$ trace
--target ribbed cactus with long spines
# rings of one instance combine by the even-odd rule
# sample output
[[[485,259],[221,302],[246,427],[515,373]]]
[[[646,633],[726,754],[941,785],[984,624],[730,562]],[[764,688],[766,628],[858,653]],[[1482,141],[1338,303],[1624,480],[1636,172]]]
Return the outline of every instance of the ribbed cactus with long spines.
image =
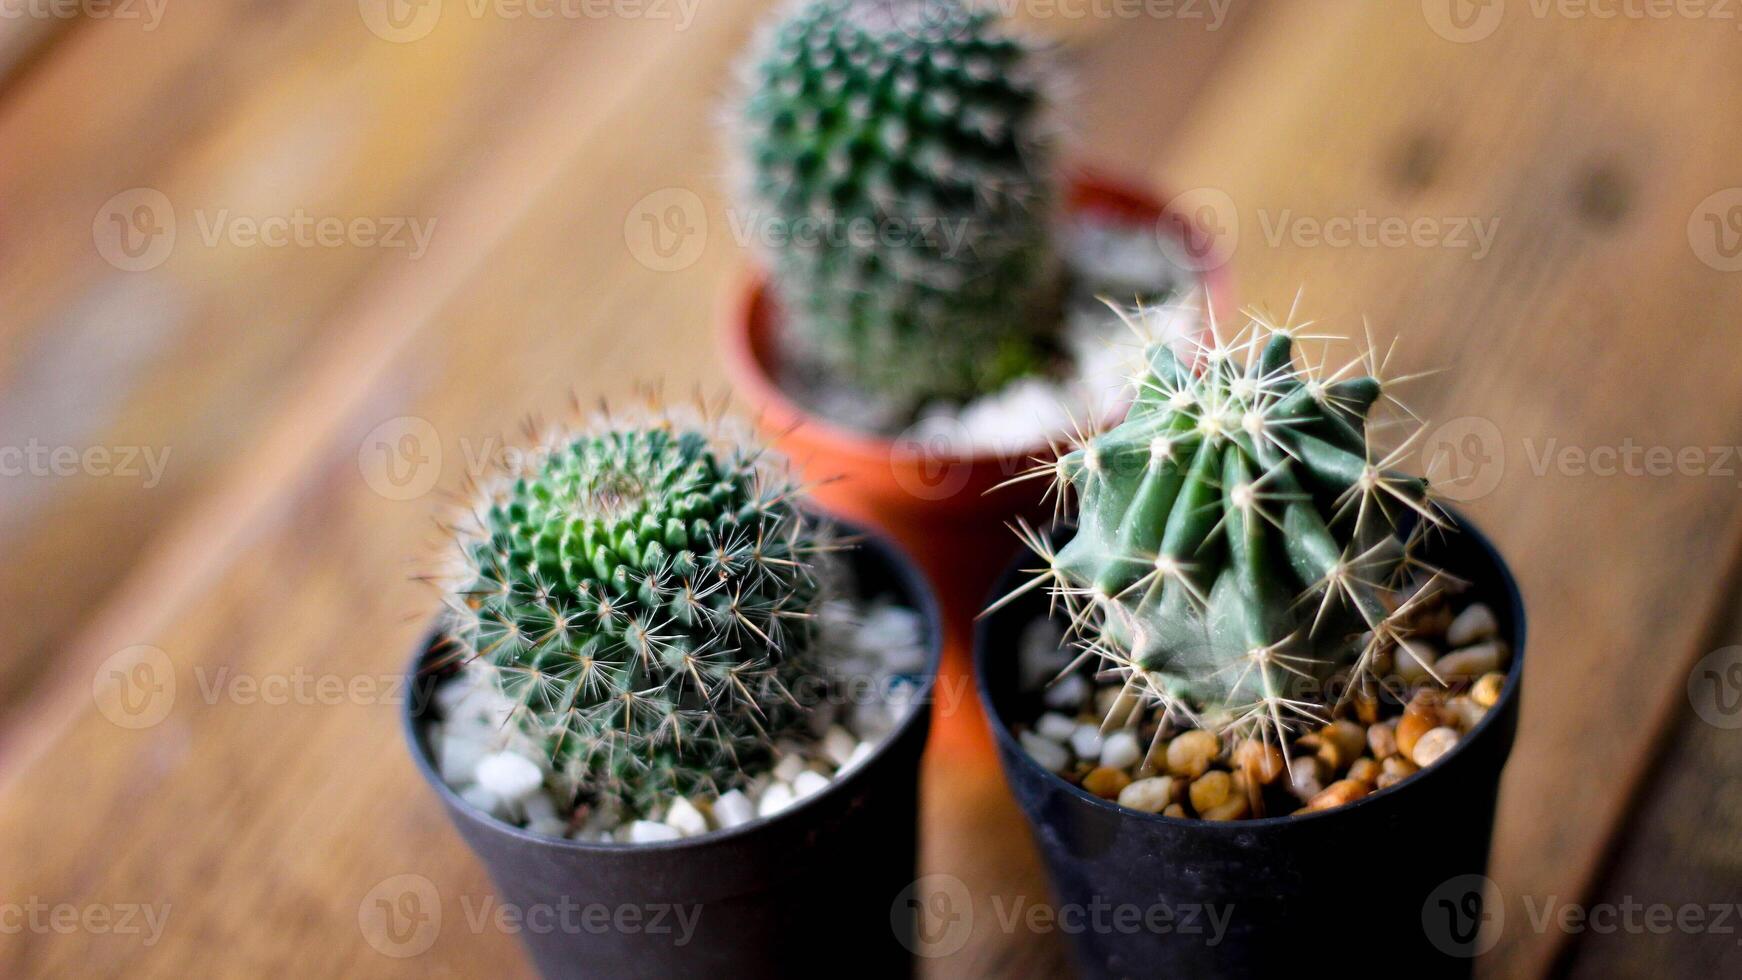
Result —
[[[1238,729],[1280,739],[1298,722],[1323,721],[1324,683],[1342,671],[1355,686],[1369,680],[1406,631],[1402,624],[1431,589],[1401,589],[1405,579],[1433,582],[1433,573],[1414,553],[1423,530],[1444,524],[1423,480],[1391,472],[1411,441],[1386,455],[1369,438],[1368,413],[1389,387],[1372,376],[1353,376],[1359,361],[1336,373],[1295,364],[1294,331],[1254,322],[1233,341],[1201,340],[1184,359],[1167,343],[1151,346],[1127,419],[1036,471],[1056,479],[1061,502],[1073,493],[1078,506],[1075,535],[1055,552],[1040,534],[1023,529],[1048,566],[1024,589],[1046,585],[1072,609],[1074,633],[1086,655],[1130,692],[1186,722],[1219,731]]]
[[[776,288],[787,317],[783,339],[788,359],[837,383],[877,394],[906,410],[932,399],[969,399],[1042,366],[1048,339],[1058,323],[1062,279],[1050,229],[1055,193],[1049,74],[1032,46],[1002,29],[993,13],[972,10],[958,0],[805,0],[770,28],[748,61],[746,89],[733,117],[744,209],[768,234]]]
[[[818,674],[810,615],[820,591],[815,562],[827,546],[815,525],[795,508],[795,492],[779,464],[697,425],[691,428],[659,415],[638,425],[605,419],[587,431],[564,435],[524,457],[529,461],[502,479],[473,512],[477,527],[460,535],[448,631],[474,669],[485,671],[516,705],[511,723],[545,747],[561,790],[650,812],[673,795],[733,788],[743,782],[742,767],[763,755],[773,739],[804,721],[794,690]]]

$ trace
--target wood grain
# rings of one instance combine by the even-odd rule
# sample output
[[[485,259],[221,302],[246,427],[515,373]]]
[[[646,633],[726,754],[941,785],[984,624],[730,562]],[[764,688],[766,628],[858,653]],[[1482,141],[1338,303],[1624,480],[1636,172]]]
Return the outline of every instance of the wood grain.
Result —
[[[1499,483],[1467,507],[1513,561],[1533,616],[1522,726],[1504,787],[1492,873],[1505,897],[1508,926],[1486,964],[1496,975],[1534,975],[1548,966],[1562,937],[1525,928],[1524,898],[1584,896],[1655,745],[1651,737],[1681,699],[1687,671],[1727,594],[1742,528],[1733,481],[1712,475],[1598,476],[1559,463],[1560,448],[1729,446],[1742,437],[1742,336],[1721,326],[1742,312],[1735,278],[1700,261],[1686,229],[1707,196],[1742,182],[1735,143],[1742,106],[1718,86],[1688,82],[1733,76],[1742,66],[1733,31],[1708,21],[1571,21],[1515,8],[1488,39],[1457,45],[1431,31],[1419,5],[1298,3],[1277,8],[1213,87],[1160,172],[1171,187],[1215,187],[1238,209],[1237,279],[1244,299],[1284,309],[1304,282],[1310,313],[1346,330],[1368,316],[1379,339],[1402,336],[1401,369],[1447,368],[1419,389],[1417,408],[1429,420],[1483,419]],[[1273,232],[1362,215],[1424,218],[1446,230],[1462,217],[1499,222],[1491,255],[1453,247],[1336,247]]]
[[[29,936],[0,950],[10,970],[131,969],[172,976],[198,970],[214,941],[239,952],[238,970],[325,968],[375,973],[483,972],[517,959],[511,936],[451,928],[428,958],[397,962],[370,949],[356,926],[356,909],[373,883],[396,873],[425,873],[449,895],[487,896],[476,869],[413,777],[398,741],[394,705],[377,703],[261,705],[236,702],[215,671],[262,680],[313,674],[368,679],[398,672],[417,626],[404,613],[429,609],[430,596],[410,588],[403,559],[430,530],[434,500],[389,500],[372,489],[358,466],[358,449],[375,424],[415,413],[437,427],[455,486],[471,453],[482,453],[531,406],[560,407],[583,363],[598,381],[633,377],[657,351],[674,386],[711,367],[703,332],[714,280],[731,254],[718,235],[697,271],[671,277],[638,262],[623,231],[637,199],[665,187],[708,186],[709,107],[698,99],[632,144],[611,137],[657,114],[656,81],[704,89],[718,81],[725,53],[739,46],[752,8],[719,4],[694,27],[711,59],[698,59],[668,31],[570,51],[558,76],[618,79],[607,97],[578,84],[562,98],[531,102],[493,158],[438,202],[472,234],[451,236],[445,252],[384,280],[338,313],[350,339],[291,382],[299,397],[264,440],[279,467],[236,466],[127,583],[108,614],[71,643],[76,679],[38,720],[68,719],[46,756],[9,752],[3,839],[20,842],[4,875],[21,893],[84,903],[165,902],[184,913],[185,930],[145,955],[125,937]],[[94,709],[88,693],[100,659],[121,646],[144,641],[164,649],[180,687],[169,719],[150,729],[122,733]],[[559,175],[524,171],[527,152],[563,163]],[[98,796],[72,820],[45,819],[66,801]],[[119,823],[127,824],[125,849],[91,848]],[[219,834],[189,833],[189,813],[224,824]],[[432,307],[468,282],[472,288],[431,320]],[[148,786],[154,801],[148,813],[129,815]],[[89,762],[71,768],[55,764],[62,751]],[[221,519],[215,534],[202,518],[213,510]]]
[[[27,71],[34,58],[47,49],[64,33],[75,29],[81,21],[75,10],[72,16],[31,16],[24,12],[29,9],[21,6],[8,9],[20,11],[15,15],[0,21],[0,90],[4,88]],[[141,26],[149,21],[141,18]]]
[[[64,33],[0,94],[0,140],[33,150],[0,161],[0,426],[76,444],[168,443],[186,462],[151,497],[115,484],[0,485],[0,602],[34,615],[0,618],[0,902],[168,908],[160,941],[80,930],[0,936],[0,975],[194,974],[525,975],[514,935],[476,921],[492,890],[404,758],[391,683],[434,600],[407,578],[434,537],[430,516],[529,411],[560,414],[573,395],[626,395],[635,379],[663,378],[672,392],[720,384],[707,331],[717,292],[743,259],[720,195],[713,108],[762,2],[710,0],[687,29],[624,18],[565,24],[447,16],[426,40],[394,45],[359,29],[354,4],[179,5],[148,44],[98,20]],[[1418,5],[1278,0],[1240,7],[1222,31],[1158,19],[1036,24],[1067,39],[1093,108],[1076,118],[1084,146],[1171,189],[1219,189],[1238,213],[1233,267],[1245,298],[1284,305],[1305,281],[1309,310],[1341,328],[1369,313],[1377,336],[1404,335],[1403,368],[1449,366],[1419,390],[1424,415],[1491,421],[1505,466],[1493,491],[1467,505],[1517,564],[1534,616],[1524,727],[1506,783],[1495,865],[1511,925],[1484,967],[1496,975],[1536,975],[1551,966],[1562,937],[1528,930],[1524,898],[1587,896],[1618,828],[1643,842],[1605,885],[1651,892],[1628,870],[1667,852],[1722,889],[1731,861],[1661,808],[1622,824],[1696,656],[1711,646],[1742,550],[1732,483],[1710,477],[1596,477],[1531,466],[1545,446],[1737,444],[1737,280],[1701,262],[1686,229],[1709,194],[1741,183],[1734,33],[1709,23],[1567,22],[1515,9],[1489,39],[1458,45],[1432,33]],[[924,867],[970,885],[980,925],[962,951],[921,962],[927,976],[1055,976],[1064,971],[1060,936],[998,929],[992,902],[1045,899],[1029,840],[985,756],[941,750],[927,759]],[[157,270],[122,275],[93,248],[92,217],[120,189],[157,186],[181,207],[432,215],[442,230],[419,261],[356,249],[281,252],[182,246]],[[1360,215],[1499,221],[1492,249],[1310,245],[1271,232]],[[440,896],[444,923],[429,950],[401,959],[373,947],[357,919],[373,888],[400,875],[421,875]],[[113,654],[138,643],[159,648],[177,687],[161,722],[137,730],[114,723]],[[408,498],[368,464],[383,435],[413,433],[434,489]],[[1687,795],[1723,755],[1709,737],[1671,755],[1660,793]],[[701,236],[679,262],[654,249],[645,220],[676,208]],[[1366,870],[1382,888],[1384,864],[1432,842],[1400,842]],[[288,693],[290,703],[264,703],[248,684]]]
[[[206,699],[220,672],[256,679],[328,674],[370,678],[396,669],[417,626],[401,616],[430,602],[404,584],[399,561],[428,530],[431,501],[385,501],[369,487],[357,468],[358,443],[380,421],[416,415],[440,432],[447,487],[528,407],[559,408],[574,385],[622,392],[626,378],[661,373],[673,388],[716,377],[705,329],[718,286],[740,255],[728,235],[712,233],[695,267],[668,274],[642,265],[625,235],[638,201],[663,189],[693,190],[707,199],[712,228],[721,229],[708,103],[664,104],[654,80],[690,91],[715,91],[749,23],[749,5],[722,6],[682,44],[644,40],[588,70],[606,74],[641,65],[606,99],[588,98],[569,115],[536,113],[516,130],[527,141],[551,127],[572,127],[571,146],[586,146],[540,196],[498,165],[435,196],[445,218],[474,199],[510,209],[514,192],[525,189],[525,219],[468,280],[463,263],[480,259],[481,245],[383,274],[333,314],[346,341],[296,374],[289,385],[297,394],[260,438],[262,458],[233,464],[189,516],[164,533],[100,615],[69,646],[69,658],[82,665],[34,717],[41,728],[13,733],[1,824],[7,839],[27,842],[4,873],[22,889],[68,901],[118,903],[163,895],[179,928],[138,962],[165,975],[198,964],[205,940],[243,947],[249,968],[304,964],[387,973],[399,965],[369,948],[355,926],[356,907],[373,883],[400,872],[425,874],[451,903],[489,894],[475,867],[430,805],[399,754],[391,706],[371,704],[259,706]],[[165,650],[180,686],[169,719],[146,731],[119,731],[90,704],[90,680],[109,653],[145,641]],[[72,821],[43,821],[58,800],[136,784],[141,759],[153,759],[154,805],[131,824],[124,852],[97,855],[84,846],[133,805],[135,789],[117,789]],[[405,969],[477,972],[514,956],[511,937],[458,930]],[[126,940],[46,942],[19,945],[19,967],[114,966],[136,950]],[[1027,892],[1043,891],[1008,803],[993,787],[983,797]],[[205,841],[188,837],[186,813],[222,813],[226,831]],[[657,105],[663,118],[633,143],[605,139],[646,119]],[[248,841],[297,841],[239,861]],[[930,781],[952,800],[966,788],[947,773]],[[107,758],[71,771],[55,763],[62,756]],[[392,745],[363,761],[346,744]],[[433,323],[424,311],[460,287]],[[265,603],[276,580],[300,585]],[[319,952],[303,949],[309,935],[323,936]],[[320,770],[343,758],[342,774]]]
[[[1689,690],[1702,694],[1696,711],[1693,693],[1681,705],[1679,720],[1640,786],[1613,850],[1580,918],[1558,919],[1567,914],[1561,904],[1537,903],[1545,919],[1568,936],[1558,968],[1571,977],[1638,976],[1732,976],[1742,969],[1742,943],[1738,939],[1737,876],[1742,867],[1742,806],[1738,806],[1736,781],[1728,775],[1742,770],[1742,716],[1733,666],[1742,640],[1742,608],[1733,604],[1721,627],[1706,640],[1701,659],[1685,679]]]
[[[149,34],[127,21],[93,19],[65,39],[0,104],[0,142],[32,151],[0,158],[0,309],[0,445],[107,449],[136,460],[128,472],[33,473],[0,481],[0,542],[15,559],[0,566],[0,593],[34,611],[0,620],[0,708],[15,703],[36,684],[87,609],[103,602],[157,533],[240,459],[253,459],[260,434],[294,402],[293,378],[327,346],[346,341],[339,307],[373,278],[425,260],[408,224],[417,221],[433,241],[467,232],[441,213],[437,193],[478,165],[479,153],[504,136],[499,123],[526,100],[525,84],[569,42],[608,47],[630,25],[537,29],[521,22],[454,17],[417,45],[392,44],[369,33],[354,4],[290,3],[259,19],[246,4],[179,5]],[[108,263],[93,228],[114,197],[137,187],[156,190],[175,219],[174,245],[160,265],[134,272]],[[223,231],[233,222],[298,216],[367,221],[404,247],[373,247],[356,240],[266,248]],[[66,125],[74,106],[82,124]]]

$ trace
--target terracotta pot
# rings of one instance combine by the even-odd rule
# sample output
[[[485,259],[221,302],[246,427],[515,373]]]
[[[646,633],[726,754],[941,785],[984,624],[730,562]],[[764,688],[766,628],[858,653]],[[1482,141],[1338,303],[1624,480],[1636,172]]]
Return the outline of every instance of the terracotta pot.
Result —
[[[776,381],[778,308],[765,274],[754,270],[731,290],[719,327],[725,362],[738,394],[746,400],[768,438],[813,486],[809,495],[824,507],[847,518],[881,528],[905,548],[929,577],[943,609],[945,645],[934,739],[965,739],[990,753],[977,703],[969,689],[973,621],[1013,539],[1006,524],[1021,516],[1040,517],[1044,480],[993,489],[1052,453],[1044,443],[1017,452],[961,454],[948,446],[851,430],[811,414],[783,392]],[[1218,313],[1233,309],[1223,262],[1189,216],[1172,214],[1147,192],[1085,171],[1072,181],[1065,206],[1071,214],[1096,213],[1153,221],[1158,232],[1180,241]]]

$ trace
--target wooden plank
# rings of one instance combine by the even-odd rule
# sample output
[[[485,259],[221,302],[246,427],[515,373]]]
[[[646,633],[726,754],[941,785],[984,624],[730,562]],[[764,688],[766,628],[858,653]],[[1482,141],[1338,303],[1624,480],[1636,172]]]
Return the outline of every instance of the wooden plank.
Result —
[[[202,696],[220,669],[259,680],[308,673],[367,679],[399,671],[416,625],[402,618],[407,609],[428,609],[430,596],[411,590],[400,560],[428,530],[432,500],[390,500],[374,491],[359,470],[358,449],[375,423],[414,410],[438,427],[452,467],[480,451],[530,405],[560,405],[581,364],[598,387],[645,369],[656,351],[674,384],[712,368],[709,346],[699,340],[729,250],[725,234],[713,234],[706,261],[680,277],[644,266],[626,244],[625,227],[639,198],[663,187],[711,185],[709,106],[696,99],[634,143],[613,138],[666,104],[662,84],[714,85],[749,24],[746,5],[717,4],[686,39],[646,30],[603,49],[571,49],[566,70],[613,82],[562,89],[559,74],[540,89],[563,94],[528,104],[493,158],[439,202],[473,232],[443,242],[462,254],[396,270],[343,311],[344,339],[293,386],[300,393],[265,438],[267,467],[239,463],[210,499],[216,527],[191,516],[122,588],[121,598],[72,645],[73,683],[31,721],[73,720],[45,757],[8,745],[5,838],[24,843],[6,857],[8,890],[80,903],[162,902],[182,910],[187,927],[142,957],[134,936],[34,936],[0,947],[0,963],[28,970],[140,968],[167,977],[201,969],[217,942],[240,956],[239,968],[428,973],[431,966],[472,976],[514,961],[512,936],[470,933],[460,912],[430,959],[397,961],[373,951],[355,925],[356,907],[387,868],[417,868],[453,895],[487,896],[477,870],[412,776],[397,742],[393,706],[379,703],[261,705],[238,703],[223,686],[210,705]],[[92,706],[88,692],[107,650],[148,641],[166,651],[181,688],[168,719],[148,729],[121,733]],[[429,307],[451,293],[520,213],[535,215],[432,330]],[[528,198],[553,178],[524,170],[527,160],[572,160],[546,199]],[[89,846],[126,825],[124,852]],[[369,570],[361,602],[345,570]],[[225,825],[220,834],[189,836],[190,822]],[[230,563],[240,553],[262,564],[246,575]],[[66,799],[108,797],[64,815]],[[54,762],[62,751],[90,759],[70,768]],[[149,790],[154,803],[138,813],[137,793]]]
[[[172,924],[147,956],[133,936],[33,937],[0,950],[0,964],[33,971],[130,967],[170,976],[204,965],[212,949],[234,950],[239,968],[476,975],[516,961],[512,936],[471,929],[464,913],[491,891],[412,774],[398,746],[393,705],[375,703],[262,705],[238,703],[219,678],[376,677],[398,670],[431,598],[405,582],[398,559],[427,537],[432,499],[387,500],[358,469],[358,451],[378,425],[413,416],[432,426],[442,447],[442,486],[457,486],[469,463],[529,406],[558,409],[572,390],[624,393],[629,378],[662,375],[673,390],[719,378],[707,334],[717,289],[741,258],[722,217],[708,101],[669,98],[668,92],[716,92],[749,24],[746,5],[718,4],[682,39],[637,37],[609,49],[589,70],[616,81],[504,127],[517,138],[460,188],[435,195],[441,213],[480,213],[516,188],[543,182],[501,168],[559,132],[568,147],[585,146],[477,273],[465,272],[488,249],[468,234],[464,254],[383,270],[340,311],[322,352],[290,381],[292,396],[256,444],[161,540],[66,650],[64,681],[1,745],[0,836],[22,845],[0,859],[0,877],[17,893],[76,903],[168,902]],[[934,767],[928,776],[936,853],[966,855],[938,868],[971,877],[989,868],[997,895],[1045,894],[1017,816],[984,771],[954,774]],[[402,962],[376,953],[356,927],[356,909],[376,883],[409,872],[435,882],[449,922],[429,953]],[[111,654],[137,642],[162,648],[178,685],[166,719],[148,729],[119,730],[91,703],[91,683]],[[710,232],[694,266],[667,273],[643,263],[634,220],[650,194],[677,189],[700,194]],[[933,963],[937,975],[980,975],[988,966],[1042,963],[990,929],[958,957]],[[120,826],[127,828],[123,847],[92,849]]]
[[[291,1],[264,18],[248,4],[218,3],[178,6],[150,33],[126,20],[91,19],[0,100],[0,144],[30,149],[0,156],[0,338],[0,446],[39,451],[28,471],[0,476],[0,546],[15,558],[0,568],[0,593],[32,614],[0,618],[0,710],[31,690],[83,612],[104,600],[153,535],[239,457],[293,392],[294,366],[342,325],[330,315],[372,272],[424,259],[417,234],[440,236],[453,219],[438,212],[431,194],[463,173],[502,136],[498,121],[525,98],[524,74],[549,63],[569,35],[606,47],[633,24],[543,24],[452,16],[417,44],[393,44],[369,32],[355,5]],[[140,267],[98,244],[104,212],[149,201],[175,219],[174,243],[158,265],[147,252]],[[268,248],[248,237],[248,223],[301,216],[365,222],[362,230],[388,239],[380,246],[353,235]],[[48,451],[103,449],[110,459],[69,473],[49,471]],[[116,197],[135,188],[151,188],[158,198]]]
[[[1191,114],[1201,94],[1218,83],[1225,60],[1237,49],[1250,26],[1266,17],[1274,0],[1231,0],[1218,4],[1150,5],[1149,10],[1176,16],[1127,16],[1063,22],[1092,25],[1095,33],[1073,37],[1064,55],[1075,94],[1066,123],[1082,154],[1094,164],[1142,182],[1154,164],[1179,137],[1178,128]],[[1141,11],[1146,7],[1065,3],[1063,9]]]
[[[1727,215],[1715,193],[1742,183],[1736,164],[1742,108],[1719,81],[1742,70],[1733,27],[1706,20],[1569,19],[1513,4],[1489,37],[1461,44],[1435,33],[1419,5],[1291,3],[1266,20],[1204,100],[1160,173],[1175,188],[1212,188],[1238,212],[1237,274],[1243,298],[1282,309],[1305,282],[1308,312],[1345,330],[1369,314],[1379,339],[1402,335],[1401,369],[1449,368],[1419,387],[1418,409],[1431,420],[1468,419],[1495,487],[1466,506],[1511,556],[1530,605],[1533,629],[1521,732],[1504,787],[1492,873],[1505,900],[1506,927],[1484,966],[1497,975],[1534,975],[1546,968],[1561,937],[1529,929],[1524,899],[1583,896],[1651,754],[1654,733],[1671,714],[1721,599],[1742,534],[1732,480],[1714,474],[1597,476],[1557,454],[1627,446],[1704,447],[1736,445],[1742,416],[1742,337],[1725,326],[1742,313],[1742,296],[1710,238],[1703,215]],[[1451,234],[1462,217],[1500,222],[1488,255],[1450,242],[1338,247],[1298,236],[1360,215],[1429,219],[1429,232]],[[1382,889],[1388,852],[1362,872]]]
[[[10,9],[18,11],[12,16],[0,20],[0,94],[28,69],[31,63],[42,56],[50,46],[80,23],[76,10],[72,16],[37,16],[29,14],[29,8],[21,5]],[[149,22],[143,15],[136,25],[142,31]]]
[[[682,21],[624,17],[571,21],[468,15],[471,7],[449,9],[425,38],[401,45],[374,35],[354,5],[295,1],[260,19],[244,5],[220,2],[167,10],[159,20],[95,17],[0,101],[0,142],[31,149],[0,160],[0,309],[0,446],[48,451],[98,449],[133,475],[46,474],[47,455],[37,456],[36,473],[0,478],[0,545],[16,559],[0,568],[0,591],[35,611],[0,621],[0,709],[29,693],[80,611],[103,601],[158,527],[182,513],[280,409],[292,365],[320,346],[335,321],[332,312],[374,270],[418,255],[414,227],[394,236],[413,248],[248,246],[213,232],[219,222],[293,215],[418,222],[429,235],[444,231],[429,196],[498,137],[492,122],[525,95],[522,74],[548,59],[564,34],[585,33],[602,47],[638,31],[681,37]],[[100,213],[149,201],[178,217],[175,246],[159,266],[115,268],[94,239]],[[1036,30],[1067,34],[1075,47],[1119,24],[1105,19],[1042,19]],[[17,33],[70,22],[31,18],[6,22]],[[134,188],[150,188],[162,197],[134,199]],[[1194,43],[1195,59],[1213,47]]]
[[[1686,677],[1688,694],[1667,750],[1657,755],[1632,804],[1605,873],[1579,912],[1565,912],[1572,898],[1536,906],[1549,928],[1569,934],[1560,970],[1570,977],[1653,976],[1733,976],[1742,971],[1742,942],[1738,942],[1737,869],[1742,866],[1742,801],[1732,774],[1742,770],[1742,715],[1737,646],[1742,643],[1742,604],[1732,601],[1726,624],[1709,639],[1708,648]]]

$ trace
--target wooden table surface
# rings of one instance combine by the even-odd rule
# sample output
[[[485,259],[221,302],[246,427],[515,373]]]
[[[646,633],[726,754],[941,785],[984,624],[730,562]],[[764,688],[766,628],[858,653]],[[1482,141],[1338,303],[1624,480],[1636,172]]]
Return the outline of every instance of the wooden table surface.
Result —
[[[407,576],[435,538],[431,516],[522,417],[660,378],[670,390],[723,385],[708,331],[719,291],[746,259],[724,214],[715,116],[732,57],[767,4],[748,0],[554,5],[424,4],[388,21],[381,0],[6,5],[0,46],[0,450],[0,633],[0,975],[525,975],[515,936],[470,920],[492,888],[415,775],[400,741],[392,682],[434,599]],[[1742,967],[1736,921],[1662,930],[1600,912],[1731,904],[1742,894],[1735,656],[1742,513],[1735,447],[1742,439],[1742,38],[1730,5],[1328,0],[1131,5],[1008,2],[1061,44],[1079,76],[1081,154],[1182,194],[1223,245],[1242,301],[1284,307],[1304,283],[1307,309],[1328,325],[1399,338],[1402,368],[1447,368],[1419,385],[1416,404],[1467,476],[1463,503],[1513,560],[1531,607],[1532,638],[1520,738],[1505,779],[1492,872],[1505,915],[1486,975],[1710,973]],[[937,753],[927,770],[924,864],[982,895],[970,942],[922,964],[927,976],[1048,976],[1063,970],[1059,935],[1001,928],[989,901],[1045,900],[1029,840],[982,755]],[[427,951],[384,956],[358,923],[373,889],[404,874],[428,879],[448,914]],[[1387,867],[1435,844],[1424,840],[1374,841],[1349,867],[1383,890]],[[294,216],[343,219],[345,233],[270,244],[247,230]],[[1362,966],[1359,921],[1309,961]],[[1563,928],[1565,905],[1639,928]],[[674,212],[688,222],[675,254],[647,223]]]

